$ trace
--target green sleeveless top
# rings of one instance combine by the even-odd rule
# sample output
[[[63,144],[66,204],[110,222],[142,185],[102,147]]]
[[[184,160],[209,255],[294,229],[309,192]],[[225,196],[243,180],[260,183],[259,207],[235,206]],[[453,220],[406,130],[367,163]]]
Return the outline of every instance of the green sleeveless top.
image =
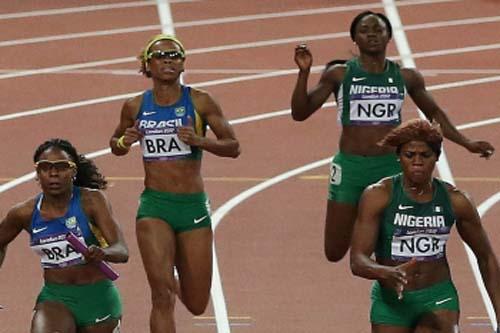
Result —
[[[385,124],[397,125],[401,123],[401,112],[405,94],[405,86],[403,78],[401,74],[399,65],[389,60],[386,60],[384,73],[369,73],[362,69],[358,58],[353,58],[346,63],[347,67],[343,81],[338,91],[337,98],[339,121],[344,125],[387,125]]]
[[[402,179],[402,174],[392,176],[392,196],[389,204],[383,212],[375,253],[377,258],[387,258],[398,261],[407,261],[414,257],[420,261],[432,261],[445,257],[446,245],[452,227],[455,221],[455,217],[445,183],[435,178],[433,180],[433,196],[431,201],[424,203],[419,203],[408,197],[403,188]]]

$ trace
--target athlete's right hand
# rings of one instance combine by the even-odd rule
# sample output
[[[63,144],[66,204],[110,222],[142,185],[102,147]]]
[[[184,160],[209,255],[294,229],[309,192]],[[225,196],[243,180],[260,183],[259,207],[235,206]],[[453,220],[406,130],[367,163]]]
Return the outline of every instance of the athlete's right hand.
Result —
[[[403,292],[405,287],[409,281],[409,277],[416,266],[417,262],[415,258],[412,258],[411,260],[397,266],[386,266],[387,269],[384,277],[385,283],[394,288],[397,293],[399,299],[401,300],[403,297]]]
[[[301,71],[306,71],[310,70],[311,67],[313,62],[313,58],[311,53],[306,44],[300,44],[296,46],[295,50],[295,54],[294,58],[295,62]]]
[[[138,141],[143,137],[143,133],[139,130],[138,125],[138,119],[133,126],[125,129],[123,142],[125,145],[130,147],[134,142]]]

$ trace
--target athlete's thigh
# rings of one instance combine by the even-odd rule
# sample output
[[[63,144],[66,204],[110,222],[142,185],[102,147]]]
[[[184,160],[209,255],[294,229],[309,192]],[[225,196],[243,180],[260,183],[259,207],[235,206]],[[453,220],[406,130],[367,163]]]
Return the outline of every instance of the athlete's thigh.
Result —
[[[173,284],[173,270],[175,258],[176,246],[175,234],[171,227],[165,221],[154,218],[142,218],[136,222],[136,236],[144,267],[150,284],[167,283]]]
[[[412,333],[414,332],[412,328],[406,327],[395,326],[376,324],[372,324],[372,333]]]
[[[337,261],[343,258],[350,246],[352,236],[353,228],[357,213],[357,209],[356,205],[345,203],[340,203],[332,200],[328,200],[327,207],[327,211],[325,221],[324,246],[325,254],[329,260]]]
[[[75,322],[72,314],[68,308],[64,304],[56,302],[46,301],[36,305],[32,321],[31,333],[50,333],[54,332],[75,333],[77,332]]]
[[[183,299],[186,300],[199,297],[204,298],[208,297],[211,285],[212,269],[212,243],[213,241],[212,230],[209,226],[205,228],[200,228],[184,232],[177,234],[177,241],[176,264],[179,273],[179,277]]]
[[[117,319],[113,319],[101,324],[91,326],[83,327],[78,330],[78,333],[120,333],[120,321]]]
[[[459,312],[455,311],[447,310],[443,309],[441,310],[437,310],[430,313],[426,314],[420,319],[414,333],[459,333],[458,328]]]

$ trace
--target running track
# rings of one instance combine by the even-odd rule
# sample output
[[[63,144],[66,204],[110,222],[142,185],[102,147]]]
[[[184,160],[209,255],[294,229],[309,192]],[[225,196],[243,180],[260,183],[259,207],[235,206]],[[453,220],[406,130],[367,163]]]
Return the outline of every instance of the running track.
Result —
[[[125,98],[149,87],[149,81],[138,75],[134,57],[150,36],[162,30],[174,30],[188,48],[186,82],[207,90],[219,101],[227,117],[233,122],[244,153],[236,161],[205,155],[203,170],[217,225],[215,242],[220,279],[214,283],[214,300],[203,317],[193,317],[178,303],[178,332],[368,332],[369,282],[351,276],[347,260],[331,265],[322,256],[322,237],[328,169],[325,161],[335,152],[339,131],[333,106],[328,106],[303,123],[292,122],[288,109],[296,72],[292,53],[296,43],[307,42],[313,51],[315,72],[310,81],[315,82],[323,64],[334,58],[350,58],[354,48],[347,34],[350,21],[359,11],[368,9],[397,15],[404,29],[390,45],[388,55],[408,65],[415,64],[425,75],[427,85],[441,106],[469,137],[485,139],[500,147],[500,37],[500,6],[496,0],[402,0],[391,13],[392,1],[262,0],[177,0],[170,3],[150,1],[46,1],[3,1],[0,5],[1,40],[0,87],[3,102],[0,112],[0,130],[2,134],[0,174],[0,215],[38,190],[32,176],[31,156],[36,146],[49,137],[66,137],[83,153],[90,153],[112,184],[107,192],[130,247],[130,263],[116,267],[122,276],[118,281],[125,305],[123,328],[125,332],[147,332],[149,309],[149,294],[134,235],[134,218],[143,175],[138,148],[122,159],[111,155],[105,150]],[[12,243],[0,275],[0,332],[27,332],[33,303],[42,283],[40,266],[28,247],[25,233]],[[440,165],[441,174],[472,195],[484,214],[483,222],[496,251],[500,255],[498,153],[487,162],[448,142],[445,146],[448,165]],[[461,296],[461,332],[491,332],[490,321],[463,247],[455,232],[448,249],[454,279]],[[405,119],[419,116],[410,101],[405,106]]]

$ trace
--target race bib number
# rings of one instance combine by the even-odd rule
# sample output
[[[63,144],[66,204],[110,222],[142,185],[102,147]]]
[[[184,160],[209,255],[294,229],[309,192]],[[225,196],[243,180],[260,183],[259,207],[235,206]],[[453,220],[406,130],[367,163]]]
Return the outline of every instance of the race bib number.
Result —
[[[43,268],[60,268],[83,263],[84,259],[83,255],[77,252],[65,239],[65,235],[58,235],[60,236],[53,237],[41,238],[37,245],[32,246],[33,250],[41,257],[41,263]],[[80,237],[80,240],[84,242],[84,238]]]
[[[342,180],[342,170],[341,166],[335,163],[331,163],[330,168],[330,184],[335,185],[340,185]]]
[[[182,156],[191,154],[191,147],[183,142],[178,138],[177,134],[159,134],[155,135],[148,135],[144,137],[142,143],[143,157],[153,159],[158,158],[165,158],[178,156]]]
[[[409,235],[393,236],[391,247],[392,249],[392,259],[397,260],[409,260],[412,258],[416,258],[420,260],[427,261],[438,259],[444,256],[446,243],[449,237],[449,234],[413,234]]]
[[[350,120],[354,123],[393,123],[399,121],[399,111],[402,105],[402,102],[398,100],[386,100],[382,99],[364,100],[359,100],[355,99],[350,101]]]

